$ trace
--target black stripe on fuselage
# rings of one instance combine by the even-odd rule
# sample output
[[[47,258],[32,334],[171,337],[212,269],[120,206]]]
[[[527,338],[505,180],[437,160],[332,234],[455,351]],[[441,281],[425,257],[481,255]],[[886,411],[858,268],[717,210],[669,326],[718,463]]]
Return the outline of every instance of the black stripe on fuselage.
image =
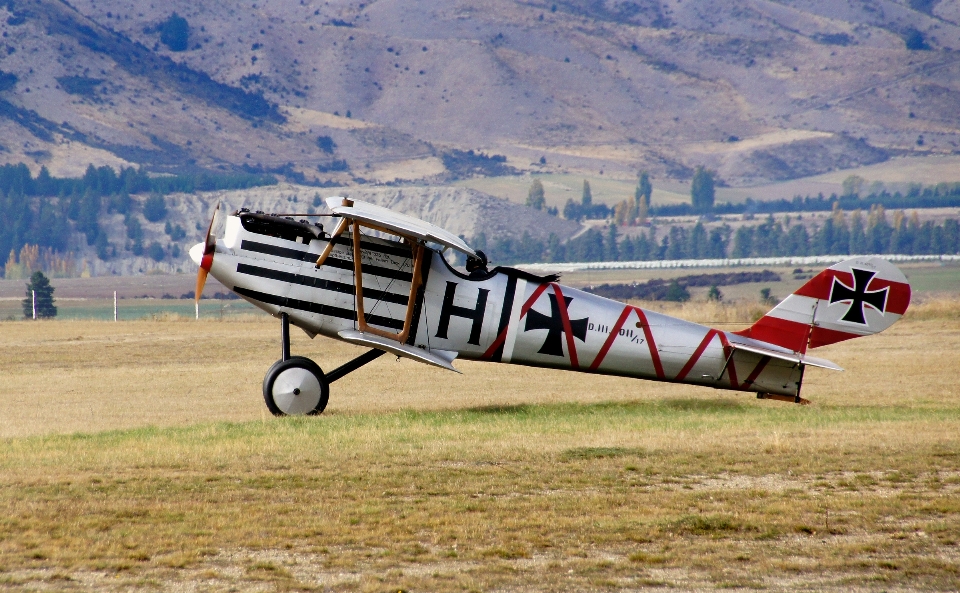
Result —
[[[506,287],[504,297],[502,310],[497,332],[497,337],[505,331],[509,323],[515,297],[517,282],[517,277],[509,275]],[[501,344],[494,352],[491,356],[490,360],[494,362],[501,362],[504,348],[504,344]]]
[[[239,286],[234,286],[233,291],[240,295],[265,303],[281,307],[300,310],[324,316],[334,317],[349,320],[355,322],[357,318],[354,310],[331,306],[318,303],[285,297],[261,292]],[[399,331],[403,329],[404,320],[400,320],[368,314],[366,318],[368,324],[393,329]]]
[[[415,345],[424,301],[425,290],[427,285],[434,255],[434,252],[428,248],[425,248],[420,271],[421,277],[421,284],[414,298],[414,312],[411,321],[411,329],[406,344],[411,345]]]
[[[317,255],[308,251],[287,248],[258,242],[242,240],[240,249],[244,250],[299,261],[315,261]],[[368,264],[363,264],[363,270],[365,274],[389,278],[408,282],[412,282],[412,273],[385,267]],[[352,261],[342,260],[332,257],[328,257],[324,264],[333,268],[353,271],[354,265]],[[368,250],[388,253],[379,249],[372,248]],[[410,253],[406,253],[408,258]]]
[[[249,275],[264,278],[345,294],[355,295],[355,287],[351,284],[343,283],[266,268],[239,263],[236,271],[241,274]],[[364,288],[364,295],[365,299],[394,303],[406,307],[408,303],[408,297],[406,296],[368,288]]]

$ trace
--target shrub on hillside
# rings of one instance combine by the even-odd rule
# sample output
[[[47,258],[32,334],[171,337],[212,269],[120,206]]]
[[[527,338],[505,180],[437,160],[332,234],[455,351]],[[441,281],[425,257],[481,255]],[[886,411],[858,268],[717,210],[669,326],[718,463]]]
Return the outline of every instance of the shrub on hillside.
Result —
[[[189,24],[185,19],[174,12],[167,20],[160,24],[159,29],[161,42],[165,45],[172,51],[178,52],[186,50],[188,46],[189,30]]]
[[[144,204],[143,211],[144,217],[151,222],[158,222],[162,220],[166,217],[167,211],[164,198],[162,195],[154,194],[147,199]]]
[[[163,260],[165,256],[165,252],[162,246],[157,242],[152,242],[147,249],[147,255],[151,258],[158,262]]]

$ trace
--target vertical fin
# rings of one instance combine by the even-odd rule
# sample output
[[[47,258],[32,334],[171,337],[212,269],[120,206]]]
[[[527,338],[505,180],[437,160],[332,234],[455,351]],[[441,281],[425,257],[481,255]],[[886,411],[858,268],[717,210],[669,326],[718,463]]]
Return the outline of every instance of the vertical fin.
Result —
[[[911,291],[906,278],[900,270],[882,258],[864,255],[846,260],[825,269],[784,300],[749,328],[734,333],[803,353],[809,348],[814,348],[853,338],[879,333],[897,321],[909,306]]]

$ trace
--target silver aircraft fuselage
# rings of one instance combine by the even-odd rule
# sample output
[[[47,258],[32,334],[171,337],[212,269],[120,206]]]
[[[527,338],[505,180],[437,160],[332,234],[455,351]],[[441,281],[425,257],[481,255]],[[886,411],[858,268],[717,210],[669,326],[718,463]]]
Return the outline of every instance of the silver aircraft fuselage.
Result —
[[[604,298],[515,270],[500,268],[472,276],[450,266],[440,252],[428,248],[421,267],[422,286],[417,294],[410,334],[406,344],[423,350],[453,353],[464,359],[537,366],[797,397],[805,365],[749,351],[749,347],[790,354],[787,349]],[[342,339],[341,331],[357,329],[352,238],[349,233],[339,237],[324,264],[318,268],[314,264],[329,242],[329,236],[295,229],[281,233],[267,232],[235,214],[227,217],[223,235],[218,237],[209,273],[245,300],[276,317],[285,312],[291,322],[309,334]],[[414,261],[409,245],[371,236],[362,236],[363,304],[368,325],[382,330],[398,332],[405,324]]]

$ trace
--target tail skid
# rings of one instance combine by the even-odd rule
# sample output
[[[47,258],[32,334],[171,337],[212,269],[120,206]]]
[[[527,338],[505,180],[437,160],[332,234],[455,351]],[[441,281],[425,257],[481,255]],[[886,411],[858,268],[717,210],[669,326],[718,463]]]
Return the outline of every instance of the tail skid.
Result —
[[[809,348],[815,348],[858,337],[879,333],[900,319],[909,306],[911,291],[906,278],[900,270],[882,258],[868,256],[848,259],[824,270],[787,298],[749,328],[735,333],[744,336],[786,348],[802,354]]]
[[[764,393],[757,393],[757,399],[768,399],[787,402],[796,403],[802,405],[809,405],[811,404],[810,400],[803,398],[798,395],[794,396]]]

